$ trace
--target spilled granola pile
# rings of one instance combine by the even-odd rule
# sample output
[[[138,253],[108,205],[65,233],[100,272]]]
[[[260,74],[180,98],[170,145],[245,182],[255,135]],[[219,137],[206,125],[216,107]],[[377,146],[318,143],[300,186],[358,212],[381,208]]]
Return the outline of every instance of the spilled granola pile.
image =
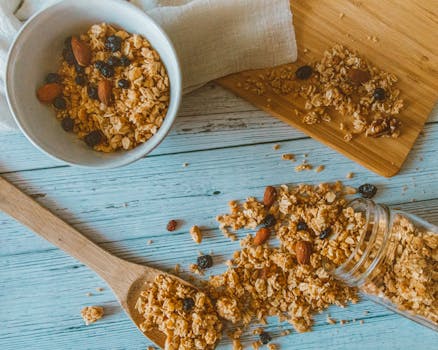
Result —
[[[301,119],[303,123],[310,125],[332,121],[333,110],[343,116],[338,128],[344,133],[344,140],[348,142],[356,135],[363,134],[369,137],[389,137],[396,138],[400,135],[401,123],[398,117],[405,103],[400,96],[400,91],[396,86],[398,79],[393,73],[386,72],[378,68],[357,53],[341,45],[337,45],[324,52],[322,58],[318,61],[307,64],[296,69],[294,65],[287,65],[271,69],[257,78],[248,78],[243,88],[261,96],[269,89],[280,95],[289,95],[294,99],[302,99],[304,103],[304,111],[295,110],[297,117]]]
[[[153,329],[158,329],[166,335],[165,349],[171,350],[182,349],[190,350],[197,349],[213,349],[221,336],[222,324],[210,299],[206,294],[182,283],[175,279],[164,275],[158,275],[154,282],[147,286],[140,296],[136,304],[137,311],[143,316],[144,320],[139,326],[142,331],[147,331]]]
[[[254,232],[240,241],[241,248],[226,262],[227,270],[221,274],[211,276],[204,286],[205,294],[183,285],[169,278],[159,277],[149,289],[144,291],[136,306],[145,319],[142,328],[157,327],[166,334],[169,349],[213,348],[221,336],[222,324],[234,325],[234,331],[228,334],[232,340],[234,350],[244,349],[239,338],[251,323],[266,324],[266,317],[277,316],[280,322],[287,321],[299,332],[309,331],[313,323],[313,315],[322,311],[332,305],[344,306],[358,301],[358,290],[335,279],[332,273],[337,267],[346,265],[353,253],[364,250],[355,249],[369,239],[369,222],[365,213],[353,209],[349,196],[359,193],[362,198],[369,199],[376,195],[377,187],[366,183],[357,190],[338,182],[329,184],[266,187],[262,201],[250,196],[244,203],[230,201],[230,213],[217,216],[217,220],[225,236],[235,240],[237,230],[250,229]],[[385,298],[394,306],[437,323],[438,319],[437,304],[438,286],[436,273],[438,265],[438,235],[420,228],[403,216],[397,216],[393,221],[391,236],[385,257],[362,286],[363,290],[373,295]],[[269,334],[260,329],[258,341],[252,344],[255,349],[266,344],[269,349],[277,349]],[[198,256],[197,267],[203,271],[214,264],[210,255]],[[373,245],[368,263],[372,264],[380,250],[379,245]],[[327,315],[328,324],[337,323]]]
[[[244,228],[251,229],[261,226],[254,238],[251,234],[241,242],[242,249],[234,254],[228,269],[224,274],[212,277],[209,282],[210,293],[217,302],[218,315],[235,324],[247,325],[255,319],[262,321],[269,316],[278,316],[281,321],[288,320],[298,332],[308,331],[312,325],[312,314],[323,310],[332,304],[343,306],[358,299],[355,289],[348,287],[333,279],[324,268],[325,259],[339,265],[351,254],[355,242],[352,237],[357,237],[357,232],[363,224],[363,217],[346,208],[345,194],[355,192],[352,188],[344,188],[341,183],[332,184],[288,186],[283,185],[278,190],[272,187],[266,188],[264,204],[251,197],[241,205],[234,201],[230,203],[230,214],[221,215],[216,218],[227,235],[230,229],[237,230]],[[279,247],[268,246],[268,238],[275,235],[279,240]]]

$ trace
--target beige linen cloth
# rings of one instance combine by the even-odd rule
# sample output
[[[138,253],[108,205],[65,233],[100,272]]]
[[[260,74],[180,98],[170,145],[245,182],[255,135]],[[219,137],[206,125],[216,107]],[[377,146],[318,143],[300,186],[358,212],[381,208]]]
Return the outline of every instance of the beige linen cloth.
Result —
[[[295,61],[297,56],[296,43],[289,0],[132,0],[131,2],[143,9],[160,24],[170,37],[174,44],[182,66],[184,93],[189,92],[214,79],[241,71],[274,66]],[[17,128],[8,109],[4,93],[4,71],[8,48],[21,24],[35,12],[61,0],[0,0],[0,131],[13,130]]]

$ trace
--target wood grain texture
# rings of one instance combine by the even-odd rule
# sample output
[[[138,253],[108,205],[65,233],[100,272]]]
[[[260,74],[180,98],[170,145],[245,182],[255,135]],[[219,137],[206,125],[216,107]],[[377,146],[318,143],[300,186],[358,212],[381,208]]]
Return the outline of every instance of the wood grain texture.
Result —
[[[339,122],[344,121],[337,112],[332,115],[333,122],[310,125],[303,124],[301,118],[295,116],[294,109],[304,112],[304,101],[293,99],[289,96],[279,96],[269,89],[262,97],[243,88],[246,79],[257,77],[263,70],[240,73],[219,80],[220,84],[267,112],[356,161],[380,175],[390,177],[398,173],[438,98],[438,50],[436,44],[436,33],[438,33],[438,0],[417,1],[413,0],[400,1],[380,0],[361,1],[356,0],[322,1],[318,0],[299,0],[291,2],[298,45],[299,60],[291,66],[296,68],[310,61],[318,60],[322,55],[323,51],[338,43],[358,51],[377,66],[384,70],[395,73],[400,79],[398,85],[405,99],[406,107],[401,114],[403,126],[401,135],[398,139],[355,137],[349,144],[343,140],[344,132],[339,130]],[[380,40],[376,43],[367,39],[367,36],[375,36]],[[305,47],[310,52],[304,53]],[[346,15],[341,19],[340,13]]]
[[[171,271],[176,263],[181,264],[187,277],[188,264],[195,262],[199,250],[212,253],[215,263],[210,274],[223,272],[225,261],[239,245],[223,237],[217,228],[214,215],[226,211],[229,199],[243,199],[250,195],[262,195],[265,184],[332,181],[340,179],[353,186],[367,182],[376,183],[380,189],[376,199],[415,213],[438,225],[438,111],[434,113],[399,175],[391,179],[382,178],[278,121],[220,88],[210,85],[188,97],[170,138],[151,156],[127,167],[108,171],[92,171],[61,166],[34,150],[21,135],[0,135],[1,161],[7,158],[7,165],[0,169],[6,178],[114,255],[124,259]],[[138,331],[119,306],[113,293],[98,276],[76,260],[68,256],[0,212],[0,324],[0,350],[28,349],[33,350],[131,350],[144,349],[150,344]],[[290,325],[271,320],[266,329],[274,335],[274,343],[281,345],[281,349],[316,350],[434,349],[438,341],[438,335],[379,306],[366,300],[344,309],[334,307],[317,317],[313,332],[302,334],[294,332],[286,337],[278,337],[282,329],[291,329]],[[295,153],[300,161],[307,152],[309,162],[315,165],[323,164],[327,168],[321,173],[310,172],[294,173],[296,163],[280,161],[281,153]],[[87,328],[80,317],[80,308],[87,305],[103,305],[107,316]],[[194,244],[188,232],[192,224],[199,224],[206,231],[202,245]],[[171,217],[183,220],[183,225],[173,233],[168,233],[164,228]],[[328,312],[334,319],[357,320],[344,325],[328,325],[325,319]],[[231,349],[230,341],[224,341],[218,349]],[[350,170],[356,174],[352,180],[343,179]],[[271,149],[276,142],[282,146],[278,152]],[[245,342],[248,346],[255,336],[246,336]],[[103,292],[96,291],[95,287],[105,287]],[[186,168],[182,168],[183,161],[191,164]]]

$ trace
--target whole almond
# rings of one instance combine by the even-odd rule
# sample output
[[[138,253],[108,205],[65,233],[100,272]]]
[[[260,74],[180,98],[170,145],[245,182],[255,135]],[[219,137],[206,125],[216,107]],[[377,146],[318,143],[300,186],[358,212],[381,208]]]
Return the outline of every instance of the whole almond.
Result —
[[[62,89],[62,85],[61,85],[57,83],[51,83],[41,86],[37,91],[37,96],[40,102],[48,104],[53,102],[55,98],[62,94]]]
[[[304,265],[309,264],[310,260],[310,257],[312,253],[312,247],[310,242],[302,240],[303,241],[298,241],[295,245],[295,251],[297,260],[299,264]]]
[[[99,100],[103,103],[108,106],[111,102],[112,98],[112,83],[108,80],[103,80],[99,82],[98,87],[98,94]]]
[[[362,84],[370,80],[371,76],[369,72],[366,70],[354,69],[350,69],[348,73],[348,76],[350,80],[353,84],[358,85]]]
[[[275,188],[271,186],[267,186],[265,190],[264,195],[263,201],[264,205],[268,207],[272,205],[274,202],[277,196],[277,192]]]
[[[71,40],[71,45],[74,56],[76,60],[79,65],[85,67],[89,65],[91,61],[91,51],[88,45],[77,37],[73,36]]]
[[[255,237],[254,240],[254,244],[256,245],[260,245],[264,243],[269,237],[270,236],[270,232],[269,229],[265,228],[260,228],[257,232]]]

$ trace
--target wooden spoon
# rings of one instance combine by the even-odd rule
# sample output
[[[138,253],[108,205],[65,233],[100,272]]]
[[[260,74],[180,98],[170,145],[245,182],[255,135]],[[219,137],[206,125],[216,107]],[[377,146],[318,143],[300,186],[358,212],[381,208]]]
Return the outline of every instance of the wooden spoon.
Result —
[[[141,316],[135,308],[137,299],[146,282],[152,282],[157,275],[168,275],[184,284],[196,288],[183,280],[160,270],[126,261],[114,256],[87,239],[78,231],[66,223],[1,177],[0,178],[0,209],[38,234],[54,245],[60,248],[86,265],[103,278],[112,289],[124,310],[137,326],[141,323]],[[156,329],[142,333],[157,345],[164,349],[165,339],[165,334]]]

